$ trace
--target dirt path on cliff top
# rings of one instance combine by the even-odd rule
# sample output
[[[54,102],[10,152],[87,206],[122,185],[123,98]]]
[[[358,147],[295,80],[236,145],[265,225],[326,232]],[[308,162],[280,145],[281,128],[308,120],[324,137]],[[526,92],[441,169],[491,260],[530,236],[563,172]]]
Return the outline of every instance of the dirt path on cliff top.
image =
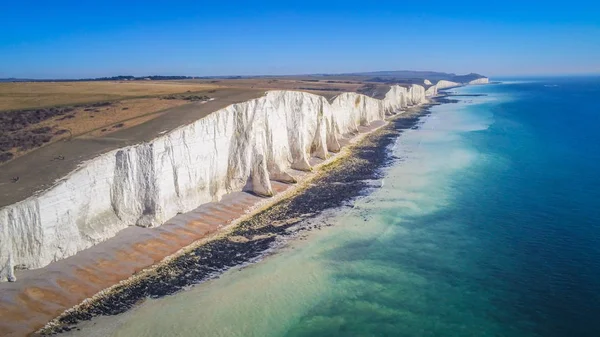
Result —
[[[38,149],[26,155],[0,166],[0,208],[25,199],[36,192],[50,187],[54,181],[63,177],[73,170],[82,162],[114,149],[150,140],[154,138],[161,133],[170,131],[182,125],[189,124],[233,103],[237,103],[259,97],[264,94],[264,90],[234,89],[222,89],[210,94],[214,100],[203,103],[192,103],[167,110],[161,116],[141,124],[103,136],[89,138],[84,136],[74,138],[68,141],[60,141]],[[61,160],[52,160],[60,156],[65,159]],[[18,182],[13,182],[13,177],[18,177]]]

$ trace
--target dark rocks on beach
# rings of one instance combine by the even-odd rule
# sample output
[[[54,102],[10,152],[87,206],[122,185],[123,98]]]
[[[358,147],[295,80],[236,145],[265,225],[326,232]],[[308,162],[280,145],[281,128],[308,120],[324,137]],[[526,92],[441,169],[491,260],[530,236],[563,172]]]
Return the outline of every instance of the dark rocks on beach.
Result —
[[[290,198],[283,200],[266,210],[244,221],[226,237],[213,240],[177,257],[147,274],[125,285],[116,286],[108,295],[92,301],[62,316],[56,321],[57,325],[42,332],[46,335],[57,333],[80,322],[101,315],[114,315],[122,313],[147,298],[157,298],[175,293],[188,286],[216,277],[225,270],[257,259],[274,245],[278,236],[290,236],[303,230],[320,229],[322,225],[297,226],[304,220],[313,218],[326,209],[347,205],[349,201],[363,194],[370,186],[368,181],[382,177],[381,169],[396,159],[390,155],[388,148],[402,132],[415,126],[421,117],[429,113],[427,108],[422,108],[420,112],[391,119],[389,125],[367,136],[364,141],[354,147],[352,153],[340,163],[334,162],[325,168],[325,172],[301,192]],[[244,237],[249,240],[229,240],[234,236]]]

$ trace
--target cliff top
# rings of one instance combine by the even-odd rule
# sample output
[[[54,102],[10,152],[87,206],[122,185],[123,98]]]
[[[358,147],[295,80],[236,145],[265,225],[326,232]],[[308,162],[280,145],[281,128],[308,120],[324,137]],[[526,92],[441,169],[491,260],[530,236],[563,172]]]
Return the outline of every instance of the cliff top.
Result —
[[[227,105],[260,96],[267,90],[299,90],[318,94],[330,99],[342,92],[358,92],[381,99],[389,89],[389,84],[367,83],[361,81],[321,80],[287,77],[283,78],[238,79],[209,79],[162,81],[96,81],[22,82],[0,83],[0,165],[26,155],[39,148],[56,142],[84,138],[102,139],[107,137],[114,138],[115,133],[158,119],[165,118],[176,126],[182,125]],[[203,111],[198,114],[190,113],[188,118],[181,118],[180,111],[189,111]],[[0,166],[0,173],[10,172],[4,166]],[[198,103],[206,104],[209,100],[211,103],[200,108]],[[60,154],[56,156],[62,161],[65,155]]]
[[[238,103],[262,96],[267,90],[288,90],[305,91],[323,96],[329,100],[344,92],[356,92],[379,99],[383,98],[392,84],[409,85],[413,83],[423,85],[424,79],[391,79],[380,81],[368,75],[330,75],[325,78],[319,75],[248,78],[195,79],[160,81],[100,81],[20,82],[0,83],[0,207],[25,199],[36,191],[47,188],[73,170],[82,162],[106,152],[152,139],[161,134],[204,117],[231,104]]]

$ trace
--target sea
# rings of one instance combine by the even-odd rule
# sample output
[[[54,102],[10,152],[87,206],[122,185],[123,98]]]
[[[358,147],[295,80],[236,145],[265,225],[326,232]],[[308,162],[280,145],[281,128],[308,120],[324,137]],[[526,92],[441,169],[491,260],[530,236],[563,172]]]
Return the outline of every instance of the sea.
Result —
[[[234,268],[216,278],[170,296],[147,300],[124,314],[94,319],[71,334],[84,336],[238,336],[242,337],[311,336],[489,336],[600,337],[600,77],[574,77],[523,79],[502,79],[497,83],[449,89],[450,97],[458,102],[434,106],[415,128],[403,132],[389,149],[391,164],[383,168],[382,181],[353,202],[351,207],[329,210],[317,219],[327,225],[292,239],[258,262]]]

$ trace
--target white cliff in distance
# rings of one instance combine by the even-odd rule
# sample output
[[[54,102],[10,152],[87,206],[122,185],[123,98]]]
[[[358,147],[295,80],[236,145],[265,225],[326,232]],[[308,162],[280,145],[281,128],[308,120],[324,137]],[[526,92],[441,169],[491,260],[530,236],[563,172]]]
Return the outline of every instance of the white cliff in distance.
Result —
[[[445,80],[441,80],[437,82],[436,87],[438,89],[443,89],[455,87],[463,85],[461,83]]]
[[[482,77],[468,82],[469,85],[484,84],[489,84],[489,78],[486,77]]]
[[[121,230],[129,226],[158,227],[176,214],[190,211],[202,204],[220,199],[224,194],[245,189],[264,196],[273,196],[271,181],[294,182],[289,169],[310,170],[309,157],[325,158],[340,150],[339,140],[346,135],[357,131],[357,127],[379,120],[406,107],[427,102],[426,97],[437,90],[426,92],[424,86],[412,85],[408,88],[393,85],[382,100],[355,93],[342,93],[330,103],[325,97],[308,93],[291,91],[269,91],[262,97],[226,107],[188,125],[180,127],[151,141],[108,152],[86,162],[50,188],[25,200],[0,209],[0,281],[14,280],[14,266],[30,269],[42,267],[52,262],[65,258],[114,236]]]

